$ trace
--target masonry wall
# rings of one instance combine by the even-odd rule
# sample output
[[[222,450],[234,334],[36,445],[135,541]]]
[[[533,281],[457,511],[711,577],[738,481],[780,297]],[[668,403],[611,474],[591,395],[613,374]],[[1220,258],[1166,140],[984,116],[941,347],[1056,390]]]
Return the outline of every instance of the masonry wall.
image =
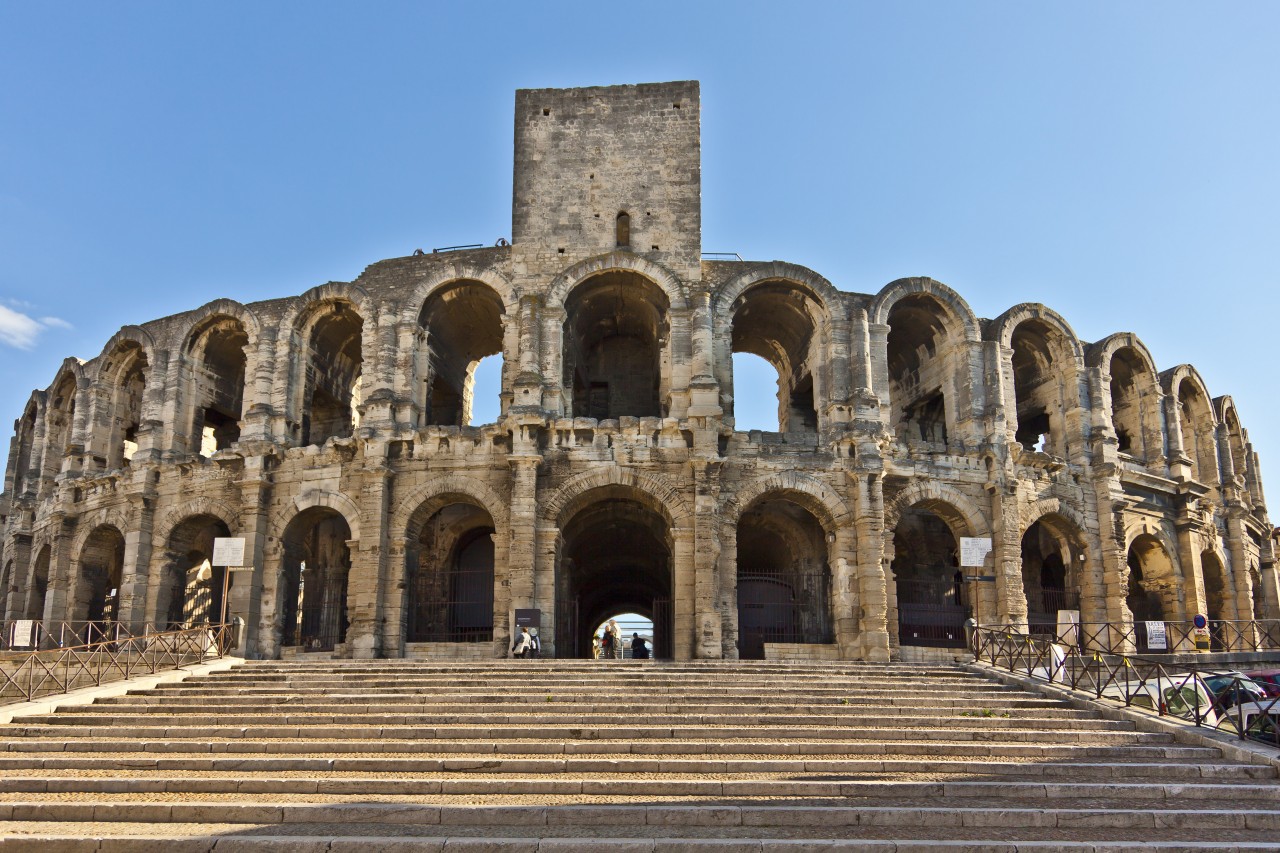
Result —
[[[937,613],[962,607],[983,623],[1033,627],[1037,614],[1064,609],[1126,636],[1151,606],[1171,622],[1203,612],[1222,622],[1280,618],[1280,590],[1256,454],[1229,397],[1212,397],[1191,366],[1159,371],[1140,340],[1128,332],[1084,343],[1051,308],[1025,303],[992,320],[977,318],[958,293],[929,278],[899,279],[868,295],[841,290],[817,273],[788,262],[701,261],[697,84],[518,92],[513,245],[376,262],[353,282],[329,282],[298,296],[244,305],[228,300],[121,330],[93,360],[68,359],[15,425],[1,506],[0,587],[5,618],[72,619],[90,591],[95,549],[116,534],[125,542],[113,613],[135,628],[165,621],[173,567],[202,559],[190,547],[214,528],[247,539],[249,571],[235,573],[228,612],[246,622],[250,655],[497,657],[507,654],[512,609],[542,610],[544,654],[582,655],[588,623],[620,607],[652,613],[664,654],[678,658],[915,659],[935,652],[915,643]],[[492,629],[478,637],[457,577],[429,586],[445,598],[422,604],[420,532],[465,517],[448,534],[461,542],[472,524],[493,533]],[[779,430],[744,432],[734,428],[733,352],[763,353],[780,372]],[[499,421],[474,427],[435,422],[429,391],[446,377],[458,413],[469,408],[467,373],[482,350],[501,349],[503,389]],[[595,417],[578,417],[566,359],[581,348],[574,335],[626,355],[620,395],[601,394]],[[960,537],[991,538],[986,566],[956,572]],[[437,325],[461,317],[489,341],[472,353]],[[314,377],[326,376],[326,418],[346,423],[314,434]],[[1053,553],[1054,564],[1028,580],[1027,542]],[[739,539],[767,550],[776,566],[739,558]],[[457,555],[442,546],[431,559],[446,578]],[[628,211],[630,245],[617,246],[616,214]],[[658,410],[636,416],[645,404],[640,385],[657,395]],[[605,358],[589,371],[612,385]]]

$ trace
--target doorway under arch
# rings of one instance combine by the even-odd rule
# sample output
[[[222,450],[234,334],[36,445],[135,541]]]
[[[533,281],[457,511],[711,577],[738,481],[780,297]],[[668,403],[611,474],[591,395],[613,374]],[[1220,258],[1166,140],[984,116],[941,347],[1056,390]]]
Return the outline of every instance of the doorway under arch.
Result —
[[[579,496],[578,507],[561,527],[562,544],[557,565],[556,588],[556,656],[563,658],[589,658],[592,654],[592,628],[620,613],[635,613],[653,622],[653,653],[658,658],[671,658],[673,638],[671,609],[673,552],[670,520],[631,489],[606,486]]]
[[[211,563],[215,538],[231,536],[227,525],[218,518],[208,515],[189,517],[177,525],[170,534],[166,553],[167,563],[162,576],[155,616],[158,625],[165,628],[186,627],[219,621],[222,616],[222,602],[225,567],[214,567]],[[234,574],[227,581],[234,581]]]
[[[904,512],[894,529],[893,537],[894,555],[890,571],[896,602],[896,625],[891,621],[891,631],[896,628],[898,645],[963,648],[965,644],[964,622],[969,613],[963,577],[959,564],[958,540],[950,525],[927,504],[917,504]]]
[[[280,586],[281,645],[308,651],[328,651],[345,641],[348,622],[347,609],[347,586],[351,560],[348,542],[352,536],[347,521],[341,514],[329,508],[313,507],[298,514],[289,524],[283,536],[284,556]]]
[[[453,502],[435,511],[423,522],[416,538],[409,543],[406,553],[407,593],[408,597],[406,642],[492,642],[494,630],[494,598],[495,528],[493,519],[485,509],[468,502]]]
[[[1177,574],[1171,558],[1159,539],[1148,533],[1137,537],[1130,546],[1127,557],[1128,577],[1126,604],[1133,618],[1136,643],[1139,651],[1149,650],[1146,623],[1178,618],[1178,602],[1179,594]]]

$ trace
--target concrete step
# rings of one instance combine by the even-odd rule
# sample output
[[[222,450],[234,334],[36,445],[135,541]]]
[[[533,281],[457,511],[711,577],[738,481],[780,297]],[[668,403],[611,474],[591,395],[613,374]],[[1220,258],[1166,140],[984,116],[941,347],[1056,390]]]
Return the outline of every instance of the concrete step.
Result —
[[[760,740],[712,741],[702,740],[666,741],[515,741],[501,742],[474,740],[342,740],[332,739],[259,741],[190,739],[137,740],[118,738],[79,739],[58,737],[49,739],[26,738],[0,742],[0,753],[106,753],[122,755],[144,753],[322,754],[381,752],[389,755],[438,754],[485,755],[609,754],[614,755],[751,755],[823,756],[827,755],[924,756],[944,760],[952,758],[1020,757],[1059,761],[1105,758],[1118,762],[1164,761],[1213,763],[1222,759],[1217,748],[1173,745],[1126,745],[1082,746],[1043,743],[1014,745],[985,742],[959,744],[888,741],[796,741],[780,742]]]

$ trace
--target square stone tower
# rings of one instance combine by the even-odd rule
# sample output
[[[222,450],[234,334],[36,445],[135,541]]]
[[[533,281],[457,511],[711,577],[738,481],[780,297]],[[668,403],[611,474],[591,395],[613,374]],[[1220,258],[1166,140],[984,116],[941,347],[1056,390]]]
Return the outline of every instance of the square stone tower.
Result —
[[[700,117],[699,84],[695,81],[569,89],[517,90],[516,97],[513,215],[513,256],[516,278],[552,276],[582,259],[618,249],[636,252],[666,265],[685,281],[700,279]]]

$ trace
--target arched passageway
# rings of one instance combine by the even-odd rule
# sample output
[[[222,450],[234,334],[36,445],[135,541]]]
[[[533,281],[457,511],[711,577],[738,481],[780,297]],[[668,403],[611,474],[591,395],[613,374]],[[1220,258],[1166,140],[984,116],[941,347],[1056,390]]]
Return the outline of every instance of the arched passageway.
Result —
[[[78,557],[79,575],[76,588],[72,622],[112,623],[120,618],[120,589],[122,580],[125,546],[124,536],[112,525],[102,525],[95,529],[86,540]]]
[[[572,416],[603,420],[625,416],[662,417],[666,412],[666,379],[663,368],[669,333],[668,312],[669,302],[665,293],[649,279],[631,271],[611,271],[594,276],[576,287],[565,302],[566,319],[563,330],[563,383]]]
[[[247,362],[246,351],[249,339],[242,323],[233,317],[215,316],[194,332],[189,341],[187,356],[188,386],[191,393],[189,418],[190,426],[189,448],[205,457],[228,448],[240,439]]]
[[[335,510],[315,506],[298,514],[289,524],[283,537],[284,555],[280,588],[281,645],[309,651],[331,650],[345,641],[348,622],[347,605],[347,585],[351,562],[349,542],[351,535],[347,521]]]
[[[40,550],[33,565],[31,580],[31,588],[27,593],[25,614],[27,619],[43,619],[48,586],[51,556],[51,548],[46,544]]]
[[[1044,516],[1029,526],[1022,538],[1021,549],[1022,583],[1027,605],[1029,630],[1033,633],[1055,634],[1060,611],[1079,611],[1079,585],[1077,564],[1083,552],[1078,545],[1080,537],[1075,528],[1059,516]]]
[[[777,373],[776,404],[778,433],[812,433],[818,430],[818,406],[815,400],[814,374],[821,361],[821,336],[818,332],[824,311],[812,295],[792,282],[778,280],[756,284],[739,296],[732,307],[731,347],[734,354],[747,353],[760,357],[770,364]],[[735,377],[733,398],[737,397],[740,390]],[[735,414],[731,401],[729,414]]]
[[[636,613],[654,622],[654,657],[667,658],[672,654],[672,542],[669,519],[628,489],[604,487],[588,493],[564,525],[556,581],[556,656],[585,659],[592,654],[591,630],[600,623],[621,613]]]
[[[1134,629],[1138,651],[1149,650],[1146,622],[1158,622],[1178,618],[1178,607],[1179,594],[1177,574],[1170,556],[1158,538],[1148,533],[1136,537],[1129,549],[1127,557],[1128,577],[1126,603],[1134,622]]]
[[[1209,625],[1212,650],[1225,650],[1229,644],[1228,627],[1223,623],[1231,618],[1231,607],[1228,598],[1230,592],[1222,562],[1213,551],[1207,550],[1201,553],[1200,560],[1204,585],[1206,613]]]
[[[424,423],[434,425],[470,425],[476,405],[476,368],[485,357],[503,354],[504,308],[501,298],[489,285],[478,281],[460,281],[434,292],[423,307],[418,321],[424,339],[418,353],[418,372],[424,397],[420,402]]]
[[[890,632],[896,631],[898,644],[904,646],[965,647],[964,622],[969,615],[968,603],[959,562],[958,540],[950,525],[934,510],[938,507],[918,504],[903,513],[894,529],[893,540],[893,558],[890,568],[891,597]]]
[[[743,513],[738,523],[737,548],[738,652],[740,659],[765,659],[767,643],[829,643],[833,641],[830,602],[831,581],[825,533],[817,518],[806,509],[784,497],[774,496],[760,500]]]
[[[215,516],[201,515],[188,518],[175,526],[169,537],[158,594],[155,619],[160,627],[172,628],[217,622],[222,618],[223,584],[234,582],[234,573],[225,578],[226,568],[211,566],[214,538],[231,536],[227,525]]]
[[[363,319],[349,303],[335,300],[321,308],[306,337],[305,364],[301,377],[302,398],[299,415],[302,445],[322,445],[330,438],[350,437],[359,423],[361,392]]]
[[[494,635],[494,522],[489,513],[476,505],[461,502],[449,504],[434,512],[422,523],[417,537],[409,543],[406,552],[407,601],[405,635],[407,642],[491,642]]]
[[[948,349],[962,338],[958,323],[949,311],[932,295],[920,293],[904,296],[895,303],[889,313],[886,351],[889,379],[890,421],[898,440],[909,443],[920,442],[940,446],[946,446],[949,433],[954,434],[954,425],[949,423],[948,408],[956,403],[947,399],[952,386],[947,357]]]

